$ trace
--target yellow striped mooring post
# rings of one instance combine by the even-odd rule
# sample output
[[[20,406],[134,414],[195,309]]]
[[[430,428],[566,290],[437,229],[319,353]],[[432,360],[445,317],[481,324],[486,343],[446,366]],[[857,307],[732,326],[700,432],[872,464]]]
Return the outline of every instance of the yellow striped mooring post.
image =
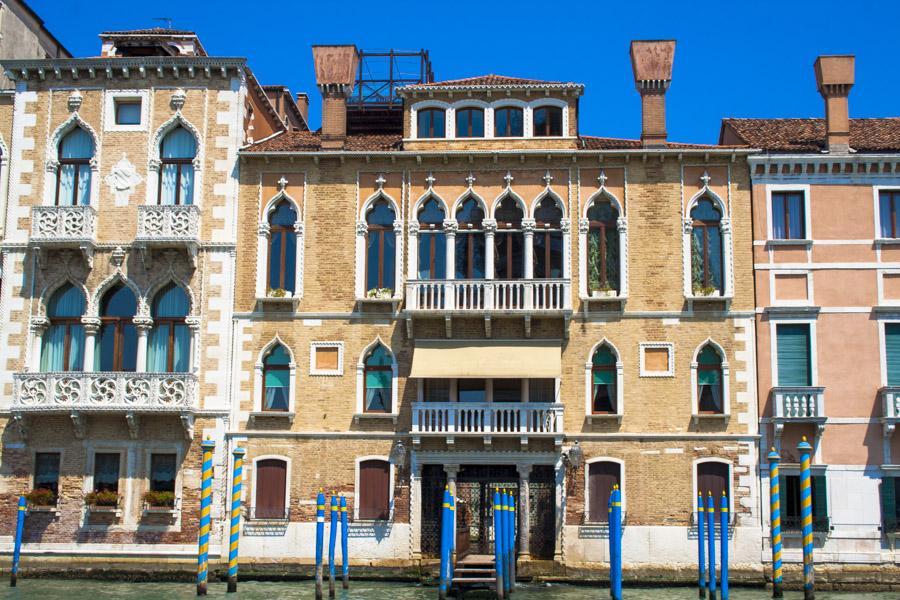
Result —
[[[197,595],[207,595],[208,566],[208,557],[211,517],[213,466],[213,454],[216,443],[212,440],[206,440],[201,443],[202,459],[202,472],[198,553]]]
[[[803,578],[804,600],[814,600],[815,594],[814,585],[813,552],[812,497],[810,459],[812,448],[804,435],[798,445],[801,467],[800,496],[803,567]]]
[[[337,539],[337,533],[339,521],[339,501],[334,490],[331,495],[330,506],[330,518],[329,541],[328,557],[329,569],[329,598],[335,598],[335,577],[336,573],[335,564],[335,550]]]
[[[17,577],[23,534],[25,517],[27,513],[27,504],[25,496],[19,496],[17,506],[17,520],[14,544],[14,549],[10,577],[10,587],[16,587],[17,583]]]
[[[315,594],[316,600],[321,600],[323,596],[323,555],[324,535],[325,513],[325,497],[321,487],[316,500],[316,535],[315,558]]]
[[[773,587],[772,594],[773,598],[783,598],[782,583],[783,579],[782,566],[782,536],[781,531],[779,466],[780,456],[773,446],[768,454],[769,466],[770,492],[770,522],[772,555],[773,563],[772,569]]]
[[[237,591],[238,562],[241,513],[242,471],[243,458],[246,453],[244,449],[237,447],[233,451],[233,470],[231,504],[228,577],[227,592],[232,593]]]

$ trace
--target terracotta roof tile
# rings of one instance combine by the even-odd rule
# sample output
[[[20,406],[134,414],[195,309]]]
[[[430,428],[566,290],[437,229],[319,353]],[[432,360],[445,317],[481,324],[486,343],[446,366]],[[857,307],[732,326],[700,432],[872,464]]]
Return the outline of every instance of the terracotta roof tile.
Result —
[[[195,31],[170,29],[158,27],[153,28],[115,31],[104,31],[99,35],[104,36],[129,35],[196,35]]]
[[[722,121],[723,134],[727,127],[749,146],[776,153],[817,153],[825,150],[826,143],[825,120],[820,118],[763,119],[727,118]],[[900,117],[887,118],[850,119],[850,147],[858,152],[900,152]]]
[[[581,144],[581,148],[587,150],[617,150],[642,149],[641,140],[589,136],[580,136]],[[720,149],[728,146],[671,142],[667,142],[664,148],[671,149]]]
[[[321,150],[320,132],[302,131],[291,131],[282,133],[251,145],[243,150],[250,152],[308,152]],[[354,151],[387,151],[400,149],[402,136],[398,135],[348,135],[345,144],[345,150]]]
[[[555,81],[548,81],[533,79],[503,76],[494,74],[489,74],[480,76],[422,84],[423,87],[441,87],[464,86],[498,86],[509,85],[518,86],[541,85],[565,85],[567,82]]]

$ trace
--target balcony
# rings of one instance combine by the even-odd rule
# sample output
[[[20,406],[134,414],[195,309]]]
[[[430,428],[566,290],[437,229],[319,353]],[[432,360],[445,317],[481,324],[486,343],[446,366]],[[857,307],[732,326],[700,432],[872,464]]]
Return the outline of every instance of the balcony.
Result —
[[[93,253],[96,243],[96,230],[97,212],[92,206],[34,206],[32,210],[31,233],[29,241],[30,246],[36,250],[42,267],[44,263],[44,249],[77,249],[82,252],[88,265],[92,266]]]
[[[180,417],[188,439],[192,438],[194,414],[199,408],[198,381],[195,375],[187,373],[73,372],[50,372],[46,373],[14,373],[14,398],[10,411],[23,434],[27,436],[26,416],[41,414],[70,414],[77,438],[82,439],[86,426],[86,417],[91,414],[124,414],[132,438],[138,438],[139,415],[175,415]]]
[[[563,433],[563,405],[556,403],[485,403],[455,402],[415,402],[412,407],[412,435],[414,444],[419,444],[422,437],[434,437],[445,438],[447,444],[453,444],[456,436],[482,438],[486,445],[490,445],[493,436],[506,437],[519,437],[522,444],[526,445],[530,437],[552,438],[557,445],[561,445]]]
[[[820,435],[824,428],[826,417],[824,402],[824,387],[805,387],[778,387],[772,388],[771,393],[774,409],[773,421],[776,428],[776,436],[780,436],[785,423],[812,423],[816,425]]]
[[[142,256],[146,265],[150,265],[150,253],[153,248],[182,248],[186,249],[193,265],[196,266],[196,261],[199,244],[199,238],[200,214],[199,207],[192,205],[146,205],[138,207],[138,224],[135,242],[142,252]]]
[[[567,279],[496,280],[476,280],[472,279],[436,280],[411,280],[407,282],[406,297],[406,311],[409,316],[438,315],[446,317],[448,325],[448,337],[450,337],[449,323],[451,315],[466,316],[485,316],[486,334],[490,336],[490,316],[524,316],[526,324],[526,334],[530,336],[530,320],[532,316],[568,316],[571,312],[571,281]]]
[[[888,436],[893,433],[897,423],[900,419],[900,386],[887,386],[880,389],[882,401],[883,411],[882,421],[884,429],[884,435]]]

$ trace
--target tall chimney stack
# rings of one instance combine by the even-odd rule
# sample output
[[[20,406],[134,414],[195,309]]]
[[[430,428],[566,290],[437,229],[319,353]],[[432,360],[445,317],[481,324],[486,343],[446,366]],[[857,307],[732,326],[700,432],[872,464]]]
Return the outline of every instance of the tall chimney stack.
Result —
[[[296,105],[302,116],[308,127],[309,96],[304,92],[296,92]]]
[[[322,117],[321,148],[326,149],[342,149],[345,143],[347,128],[347,99],[352,93],[357,71],[358,53],[355,45],[314,45],[312,49],[318,87],[322,95]]]
[[[855,57],[851,55],[832,55],[830,56],[819,56],[814,63],[814,68],[818,90],[825,100],[826,126],[826,145],[828,153],[846,153],[850,151],[849,140],[849,117],[848,98],[850,90],[854,83],[854,69]]]
[[[671,82],[672,68],[674,58],[675,40],[636,40],[631,42],[630,52],[636,88],[641,95],[642,109],[642,128],[641,139],[643,147],[655,147],[664,146],[667,138],[665,112],[665,95]]]

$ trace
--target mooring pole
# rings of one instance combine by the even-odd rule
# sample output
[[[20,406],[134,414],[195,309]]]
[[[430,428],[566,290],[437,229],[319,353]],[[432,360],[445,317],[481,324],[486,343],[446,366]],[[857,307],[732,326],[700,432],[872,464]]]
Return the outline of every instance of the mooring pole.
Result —
[[[323,563],[324,528],[325,520],[325,498],[321,487],[316,500],[316,537],[315,560],[315,594],[316,600],[321,600],[323,597]]]
[[[339,521],[339,510],[338,497],[332,492],[330,507],[331,509],[330,513],[329,548],[329,598],[335,598],[335,578],[336,574],[335,563],[335,550],[337,538],[337,533]]]
[[[516,581],[516,506],[514,494],[511,490],[509,494],[508,505],[507,530],[508,534],[507,539],[507,544],[509,560],[510,580],[510,591],[515,591]]]
[[[213,466],[213,454],[216,443],[212,440],[206,440],[200,443],[202,454],[202,470],[200,516],[199,538],[198,543],[198,567],[197,592],[198,596],[207,594],[208,564],[208,554],[211,517]]]
[[[508,542],[508,535],[509,531],[508,524],[509,513],[508,494],[505,489],[501,493],[501,514],[502,542],[504,565],[504,591],[507,596],[511,591],[510,577],[511,573],[511,567],[509,563]]]
[[[450,551],[449,530],[450,526],[449,522],[451,517],[450,508],[450,496],[449,487],[445,485],[445,489],[443,495],[440,530],[440,570],[439,593],[439,600],[445,600],[447,596],[449,573]]]
[[[804,600],[815,600],[813,559],[812,495],[810,461],[810,456],[812,448],[804,435],[798,445],[801,467],[800,496],[802,538]]]
[[[782,540],[780,516],[780,490],[779,467],[780,457],[773,446],[768,454],[769,466],[770,492],[770,523],[772,554],[773,561],[772,568],[773,589],[772,594],[773,598],[783,598],[782,549]]]
[[[493,504],[494,553],[496,585],[496,595],[500,600],[504,600],[504,587],[503,558],[502,533],[503,529],[502,522],[502,503],[499,489],[495,488]]]
[[[721,554],[720,567],[720,594],[721,600],[728,600],[729,596],[729,575],[728,571],[729,567],[728,541],[729,527],[729,500],[724,490],[721,498],[720,517],[720,550]]]
[[[448,593],[452,593],[452,582],[454,575],[456,555],[456,524],[455,501],[455,497],[452,491],[448,491],[449,503],[449,514],[448,531],[447,535],[448,539],[447,585]]]
[[[246,452],[244,449],[236,447],[233,451],[233,471],[231,504],[229,559],[227,592],[232,593],[237,591],[237,585],[241,506],[242,470],[243,458]]]
[[[709,580],[708,591],[708,596],[709,600],[716,600],[716,570],[715,547],[715,502],[711,491],[708,491],[706,516],[707,518],[708,558],[709,562],[708,567]]]
[[[342,494],[340,498],[341,528],[341,541],[342,563],[342,585],[343,589],[349,589],[349,564],[348,541],[348,527],[347,504],[346,498]]]
[[[17,508],[17,518],[15,540],[10,579],[10,587],[16,587],[17,583],[17,574],[20,557],[24,526],[24,522],[27,511],[26,496],[19,496]]]
[[[611,560],[610,595],[613,600],[622,600],[622,535],[621,512],[621,492],[617,484],[615,484],[611,493],[609,503],[609,527]]]
[[[699,597],[705,599],[706,595],[706,574],[705,569],[706,565],[705,548],[706,543],[705,534],[705,510],[702,492],[698,490],[697,519],[698,549],[698,569],[699,573],[698,580]]]

